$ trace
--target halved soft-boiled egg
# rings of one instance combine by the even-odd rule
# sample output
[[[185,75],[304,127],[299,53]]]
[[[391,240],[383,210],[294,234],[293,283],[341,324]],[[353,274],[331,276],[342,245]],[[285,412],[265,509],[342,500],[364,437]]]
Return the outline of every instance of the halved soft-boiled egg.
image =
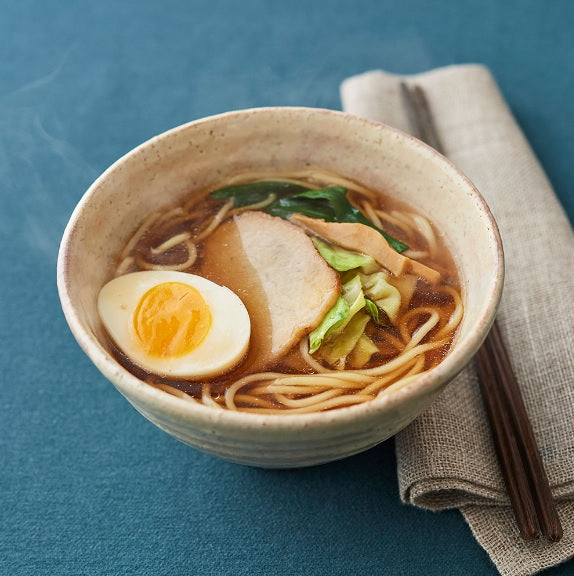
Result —
[[[175,271],[141,271],[120,276],[107,283],[101,290],[98,297],[98,310],[105,328],[116,345],[132,362],[151,373],[177,378],[211,377],[225,373],[239,363],[246,355],[249,345],[251,327],[249,315],[241,299],[229,289],[197,275]]]

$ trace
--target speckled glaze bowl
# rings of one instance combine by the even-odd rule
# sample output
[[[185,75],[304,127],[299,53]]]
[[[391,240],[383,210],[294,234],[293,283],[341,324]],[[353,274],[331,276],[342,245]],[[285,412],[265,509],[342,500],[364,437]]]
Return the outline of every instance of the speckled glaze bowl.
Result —
[[[122,157],[94,182],[74,210],[62,240],[58,264],[58,287],[63,310],[76,340],[91,360],[140,413],[163,430],[199,450],[245,465],[278,468],[309,466],[347,457],[376,445],[400,431],[431,403],[440,390],[468,363],[481,344],[495,316],[502,289],[503,259],[499,233],[487,206],[470,181],[442,156],[416,139],[390,127],[336,111],[317,109],[274,107],[231,112],[195,121],[153,138]],[[204,189],[225,177],[246,170],[300,168],[314,165],[356,180],[365,185],[397,195],[430,218],[442,232],[459,268],[466,313],[450,353],[438,367],[405,387],[363,404],[316,414],[257,415],[227,411],[186,401],[143,383],[117,362],[107,346],[96,308],[96,298],[121,248],[145,216],[157,209],[172,205],[195,189]]]

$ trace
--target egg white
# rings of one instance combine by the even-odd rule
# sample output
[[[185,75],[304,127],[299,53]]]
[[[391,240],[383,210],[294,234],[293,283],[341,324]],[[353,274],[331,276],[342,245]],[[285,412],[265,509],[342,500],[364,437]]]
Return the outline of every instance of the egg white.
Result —
[[[107,283],[100,291],[97,304],[99,314],[106,330],[116,345],[132,362],[149,372],[163,376],[178,378],[194,378],[215,376],[227,372],[241,361],[246,354],[249,346],[251,327],[249,315],[241,299],[228,288],[218,285],[200,276],[176,271],[141,271],[120,276]],[[198,290],[210,309],[212,320],[210,329],[204,340],[190,352],[182,356],[170,358],[160,358],[149,356],[138,344],[132,334],[133,314],[142,296],[153,287],[166,282],[178,282],[186,284]]]

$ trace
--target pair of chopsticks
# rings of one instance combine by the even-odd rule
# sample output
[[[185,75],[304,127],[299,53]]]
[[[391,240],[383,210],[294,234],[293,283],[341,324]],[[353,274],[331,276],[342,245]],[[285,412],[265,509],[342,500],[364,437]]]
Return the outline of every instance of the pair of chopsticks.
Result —
[[[476,357],[476,364],[482,395],[489,421],[500,466],[521,536],[526,540],[533,540],[541,537],[551,542],[557,542],[562,536],[563,532],[549,484],[519,387],[496,319]],[[405,82],[401,82],[401,94],[409,119],[416,136],[444,155],[444,149],[436,128],[429,104],[423,89],[418,85],[411,87]]]

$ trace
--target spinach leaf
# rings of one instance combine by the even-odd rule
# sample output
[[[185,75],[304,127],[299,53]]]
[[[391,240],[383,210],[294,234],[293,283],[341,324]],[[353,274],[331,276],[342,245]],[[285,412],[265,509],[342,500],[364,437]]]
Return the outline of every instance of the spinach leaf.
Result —
[[[313,218],[322,219],[328,222],[360,223],[372,227],[382,234],[393,249],[400,253],[408,249],[407,245],[391,236],[373,224],[357,209],[348,201],[346,194],[348,189],[338,186],[332,186],[319,189],[309,189],[304,186],[288,182],[276,181],[264,181],[253,183],[234,185],[211,192],[211,197],[216,200],[234,198],[234,206],[239,207],[247,206],[261,202],[268,198],[270,194],[276,194],[276,200],[261,210],[266,213],[286,219],[297,213]]]
[[[270,194],[275,194],[278,198],[303,192],[309,190],[307,187],[289,182],[279,181],[263,181],[259,182],[234,185],[219,189],[211,193],[211,197],[216,200],[221,200],[233,198],[235,207],[241,207],[259,203],[268,198]]]
[[[321,189],[305,191],[294,195],[279,199],[264,209],[267,213],[287,219],[294,213],[299,213],[309,217],[318,218],[331,222],[360,223],[372,227],[382,234],[393,249],[400,253],[408,249],[407,245],[397,240],[373,224],[356,208],[349,202],[346,196],[347,188],[332,185]]]

